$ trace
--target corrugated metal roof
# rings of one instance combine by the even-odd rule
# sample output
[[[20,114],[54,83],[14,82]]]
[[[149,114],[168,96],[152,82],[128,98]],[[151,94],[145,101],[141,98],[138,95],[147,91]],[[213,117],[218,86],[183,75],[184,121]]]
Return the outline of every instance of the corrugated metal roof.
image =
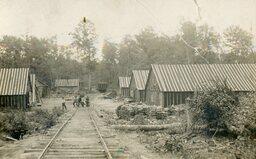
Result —
[[[226,80],[228,85],[232,90],[237,91],[251,91],[255,90],[256,82],[256,64],[202,64],[180,65],[164,65],[152,64],[152,70],[156,77],[157,82],[161,91],[165,91],[166,92],[170,91],[177,92],[189,91],[193,91],[203,88],[201,87],[209,86],[213,85],[214,81],[222,80],[220,81]]]
[[[132,73],[133,73],[133,77],[135,82],[135,85],[138,90],[145,90],[146,83],[148,78],[149,70],[133,70]]]
[[[252,91],[256,90],[256,65],[254,64],[212,64],[211,67],[213,73],[212,74],[217,78],[221,80],[226,80],[228,86],[232,88],[232,90],[237,91]]]
[[[119,77],[119,87],[122,88],[129,88],[130,83],[131,79],[131,77]]]
[[[64,87],[62,86],[67,87],[74,87],[79,86],[79,79],[56,79],[55,82],[55,86],[58,87]]]
[[[29,68],[2,68],[4,69],[0,69],[0,95],[23,95],[27,93],[27,89],[29,76]]]

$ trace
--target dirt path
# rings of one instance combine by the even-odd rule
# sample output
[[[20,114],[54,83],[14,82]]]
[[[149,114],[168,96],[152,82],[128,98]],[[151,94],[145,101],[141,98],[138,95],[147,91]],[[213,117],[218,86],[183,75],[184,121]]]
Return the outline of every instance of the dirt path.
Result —
[[[139,134],[135,132],[127,132],[117,131],[112,129],[120,140],[120,144],[121,144],[125,147],[126,147],[130,154],[130,158],[139,159],[168,159],[173,158],[168,154],[161,154],[151,151],[144,147],[146,146],[140,142]],[[111,99],[105,99],[101,97],[103,96],[99,94],[95,96],[92,102],[93,107],[97,110],[99,115],[102,113],[106,112],[110,113],[111,116],[112,114],[112,119],[115,115],[115,111],[118,106],[123,104],[123,101],[115,101]],[[103,115],[103,120],[109,120],[108,117]]]

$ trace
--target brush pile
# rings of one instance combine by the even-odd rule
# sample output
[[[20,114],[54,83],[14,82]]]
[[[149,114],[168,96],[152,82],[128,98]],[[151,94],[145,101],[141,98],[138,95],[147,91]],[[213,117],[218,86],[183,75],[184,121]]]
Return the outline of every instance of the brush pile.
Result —
[[[145,104],[130,103],[128,104],[123,105],[119,106],[116,110],[116,113],[120,120],[121,119],[130,120],[135,117],[136,119],[138,116],[142,116],[147,118],[151,117],[155,117],[157,119],[164,119],[167,117],[168,113],[168,109],[163,109],[162,107],[152,106],[145,105]]]

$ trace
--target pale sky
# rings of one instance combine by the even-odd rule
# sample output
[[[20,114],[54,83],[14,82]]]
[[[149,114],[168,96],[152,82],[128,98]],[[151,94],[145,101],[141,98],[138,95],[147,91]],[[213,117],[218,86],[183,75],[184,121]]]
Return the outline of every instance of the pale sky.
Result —
[[[197,0],[201,10],[202,19],[199,21],[197,8],[193,0],[0,0],[0,36],[5,35],[15,35],[19,36],[27,34],[39,37],[46,37],[57,36],[58,44],[65,45],[70,43],[71,39],[68,33],[73,31],[75,27],[84,16],[91,20],[95,25],[98,38],[97,48],[100,50],[104,39],[109,39],[110,41],[119,42],[121,38],[128,34],[134,35],[147,26],[152,26],[156,32],[172,35],[178,32],[180,22],[186,20],[190,20],[198,24],[207,23],[215,28],[216,31],[220,32],[227,27],[231,25],[238,25],[244,29],[252,32],[256,37],[256,0]]]

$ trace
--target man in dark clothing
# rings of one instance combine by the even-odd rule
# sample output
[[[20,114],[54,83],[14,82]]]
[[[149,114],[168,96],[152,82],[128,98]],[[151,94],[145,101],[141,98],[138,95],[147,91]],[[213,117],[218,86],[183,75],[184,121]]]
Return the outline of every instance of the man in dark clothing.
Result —
[[[88,95],[86,98],[86,107],[89,107],[90,106],[89,97]]]
[[[77,97],[77,104],[76,104],[78,108],[81,104],[82,99],[80,95]]]
[[[78,103],[81,104],[82,99],[80,95],[79,95],[78,99]]]
[[[76,107],[78,102],[77,96],[75,96],[74,99],[73,103],[73,107]]]
[[[66,103],[65,99],[64,98],[63,96],[62,98],[62,108],[63,110],[67,110]]]

